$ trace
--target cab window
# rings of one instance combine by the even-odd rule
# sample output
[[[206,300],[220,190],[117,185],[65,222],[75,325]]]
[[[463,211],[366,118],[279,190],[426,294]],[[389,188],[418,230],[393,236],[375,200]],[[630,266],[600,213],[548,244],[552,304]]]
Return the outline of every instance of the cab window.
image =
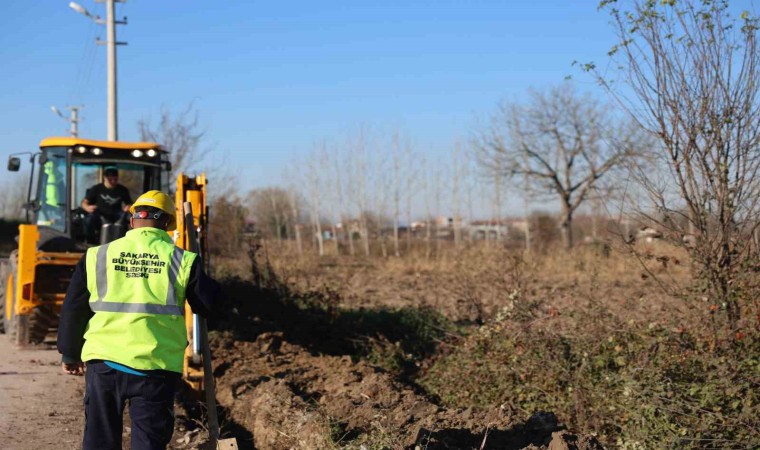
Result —
[[[66,181],[66,149],[61,147],[53,147],[45,150],[45,161],[42,165],[39,177],[39,193],[37,199],[39,207],[37,214],[37,225],[50,227],[62,232],[66,230],[66,194],[67,190]]]

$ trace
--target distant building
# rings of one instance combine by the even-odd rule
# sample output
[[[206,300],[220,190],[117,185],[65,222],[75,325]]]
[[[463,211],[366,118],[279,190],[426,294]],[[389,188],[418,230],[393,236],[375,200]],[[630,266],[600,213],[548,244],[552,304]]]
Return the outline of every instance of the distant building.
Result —
[[[638,230],[636,237],[636,241],[651,243],[662,238],[662,233],[654,228],[648,226],[644,226]]]
[[[478,220],[476,221],[472,221],[467,227],[467,232],[472,240],[504,240],[508,235],[510,226],[503,220],[498,221],[492,220]]]

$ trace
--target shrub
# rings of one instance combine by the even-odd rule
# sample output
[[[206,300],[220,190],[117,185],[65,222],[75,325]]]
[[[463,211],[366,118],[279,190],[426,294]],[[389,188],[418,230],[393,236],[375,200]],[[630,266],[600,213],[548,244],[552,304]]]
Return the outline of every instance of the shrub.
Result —
[[[418,382],[447,405],[454,407],[500,407],[525,415],[537,410],[552,410],[569,425],[587,431],[596,431],[611,444],[626,448],[746,448],[746,442],[760,442],[758,403],[760,339],[755,335],[716,347],[709,339],[699,339],[682,330],[674,331],[661,328],[609,322],[609,317],[591,318],[572,333],[559,334],[545,328],[526,327],[522,324],[496,321],[475,330],[461,347],[437,361]]]

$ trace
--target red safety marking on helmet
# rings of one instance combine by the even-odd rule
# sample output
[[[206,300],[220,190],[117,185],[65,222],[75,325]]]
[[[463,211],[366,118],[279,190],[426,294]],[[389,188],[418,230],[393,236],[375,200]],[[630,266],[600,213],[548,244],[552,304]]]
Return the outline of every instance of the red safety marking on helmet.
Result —
[[[147,219],[149,214],[148,212],[143,210],[144,211],[139,211],[135,213],[136,218],[141,219]]]

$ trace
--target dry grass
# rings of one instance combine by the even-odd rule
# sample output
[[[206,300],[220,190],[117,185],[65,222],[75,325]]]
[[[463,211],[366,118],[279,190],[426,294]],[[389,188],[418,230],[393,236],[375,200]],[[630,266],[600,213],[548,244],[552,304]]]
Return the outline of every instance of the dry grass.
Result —
[[[644,257],[634,257],[626,247],[614,248],[606,257],[596,248],[580,248],[570,254],[560,251],[535,256],[482,243],[456,248],[446,241],[434,255],[428,255],[423,246],[402,257],[370,257],[327,254],[321,258],[312,251],[299,256],[291,243],[265,242],[259,254],[284,281],[302,289],[318,289],[325,286],[340,293],[345,306],[351,307],[384,305],[394,307],[427,305],[436,308],[453,320],[483,321],[491,317],[508,302],[509,297],[516,289],[541,298],[546,307],[560,311],[604,303],[607,308],[625,315],[629,319],[641,320],[660,315],[667,307],[667,316],[676,320],[690,315],[690,311],[679,298],[684,295],[691,282],[689,258],[677,249],[657,244],[638,247],[637,252]],[[228,259],[216,258],[217,273],[245,278],[250,276],[250,262],[244,258]]]

